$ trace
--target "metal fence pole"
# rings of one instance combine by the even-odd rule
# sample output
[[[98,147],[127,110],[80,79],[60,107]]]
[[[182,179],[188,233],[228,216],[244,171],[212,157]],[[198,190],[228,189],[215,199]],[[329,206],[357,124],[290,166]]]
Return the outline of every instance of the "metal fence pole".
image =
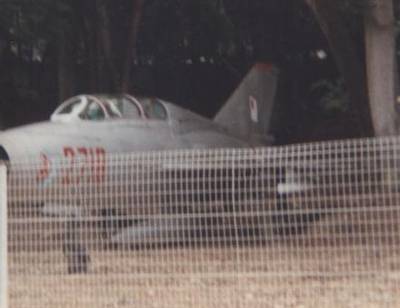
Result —
[[[0,163],[0,308],[8,308],[8,264],[7,257],[8,251],[7,228],[7,173],[7,169],[5,165]]]

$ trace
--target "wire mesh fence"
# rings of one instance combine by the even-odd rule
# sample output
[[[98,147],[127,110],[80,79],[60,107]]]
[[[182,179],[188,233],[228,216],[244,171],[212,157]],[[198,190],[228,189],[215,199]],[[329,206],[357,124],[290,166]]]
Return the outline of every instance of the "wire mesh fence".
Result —
[[[8,211],[10,299],[10,307],[294,307],[397,307],[400,303],[400,138],[384,138],[343,141],[254,149],[203,150],[106,155],[77,159],[50,159],[42,156],[38,161],[12,162],[8,169]]]

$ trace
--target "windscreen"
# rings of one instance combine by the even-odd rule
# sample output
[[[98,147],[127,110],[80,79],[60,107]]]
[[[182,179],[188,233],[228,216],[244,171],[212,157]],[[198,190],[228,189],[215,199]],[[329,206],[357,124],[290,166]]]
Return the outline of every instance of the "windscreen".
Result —
[[[125,97],[109,96],[111,97],[102,97],[102,99],[109,115],[113,118],[123,118],[136,119],[141,118],[140,110],[136,104],[129,99]]]
[[[162,120],[166,120],[167,118],[167,112],[164,106],[158,99],[150,98],[143,98],[139,100],[143,108],[145,114],[148,119]]]

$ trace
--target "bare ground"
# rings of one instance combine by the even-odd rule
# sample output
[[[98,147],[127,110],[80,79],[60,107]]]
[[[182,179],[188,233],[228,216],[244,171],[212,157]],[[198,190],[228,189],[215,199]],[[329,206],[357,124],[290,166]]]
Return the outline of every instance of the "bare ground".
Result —
[[[178,247],[108,250],[92,246],[90,273],[79,275],[67,275],[66,263],[60,250],[50,240],[57,242],[56,238],[49,237],[47,228],[39,227],[27,230],[14,225],[14,243],[19,244],[10,251],[10,300],[12,308],[31,307],[70,307],[74,308],[89,307],[133,307],[166,308],[196,307],[200,308],[269,307],[400,307],[400,241],[398,210],[378,217],[376,213],[357,215],[353,213],[332,216],[313,224],[306,232],[288,236],[276,236],[271,234],[269,240],[257,244],[239,245],[221,245],[216,241],[211,245],[194,245],[190,247]],[[25,236],[18,238],[18,231]],[[31,236],[36,232],[39,236]]]
[[[63,257],[60,253],[44,254],[27,253],[16,257],[11,265],[11,307],[166,307],[348,307],[400,307],[400,254],[381,255],[378,261],[372,254],[366,255],[360,247],[341,253],[331,249],[310,250],[306,248],[286,247],[280,245],[272,247],[249,247],[245,249],[223,248],[173,248],[161,250],[120,252],[105,251],[92,253],[91,273],[79,275],[66,275]]]

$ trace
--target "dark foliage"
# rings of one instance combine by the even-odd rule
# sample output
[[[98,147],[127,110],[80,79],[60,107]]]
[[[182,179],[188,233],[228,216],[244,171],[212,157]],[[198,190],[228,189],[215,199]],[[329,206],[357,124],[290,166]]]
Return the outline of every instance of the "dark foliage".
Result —
[[[130,63],[131,91],[135,93],[160,96],[208,116],[215,113],[253,63],[260,61],[274,62],[281,70],[280,102],[285,121],[277,134],[282,142],[341,136],[341,131],[322,132],[324,119],[343,118],[343,113],[327,114],[321,103],[332,95],[330,86],[320,88],[318,93],[312,90],[317,82],[335,85],[339,77],[326,41],[307,6],[302,1],[290,0],[249,1],[233,0],[146,0],[142,9],[134,57]],[[113,92],[119,90],[126,58],[128,37],[135,0],[0,0],[0,105],[2,126],[6,127],[47,118],[58,103],[61,93]],[[349,27],[354,33],[355,39],[359,38],[359,13],[368,1],[356,0],[352,1],[342,0],[343,10],[350,14]]]

